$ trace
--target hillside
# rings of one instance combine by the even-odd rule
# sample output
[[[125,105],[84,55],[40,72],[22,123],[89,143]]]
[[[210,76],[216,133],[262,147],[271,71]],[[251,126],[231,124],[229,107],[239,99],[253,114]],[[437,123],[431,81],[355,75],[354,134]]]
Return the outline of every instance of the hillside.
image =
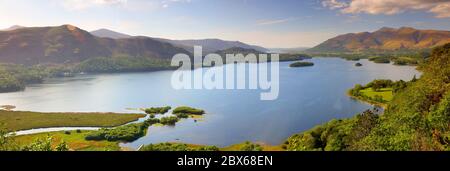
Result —
[[[18,25],[14,25],[10,27],[5,29],[0,29],[0,31],[10,31],[22,28],[26,28],[23,26]]]
[[[152,59],[171,59],[172,56],[178,53],[191,54],[182,48],[175,47],[168,43],[161,42],[150,38],[142,37],[135,37],[123,39],[100,38],[93,35],[88,32],[71,25],[64,25],[56,27],[30,27],[7,31],[0,31],[0,62],[5,63],[10,63],[32,65],[39,64],[54,63],[58,64],[67,63],[78,63],[91,58],[100,57],[110,57],[119,55],[133,57],[144,57]]]
[[[247,49],[253,49],[258,51],[265,52],[270,51],[263,47],[251,45],[237,41],[227,41],[219,39],[213,39],[179,40],[174,40],[162,38],[152,38],[162,42],[166,42],[171,44],[177,47],[182,48],[192,53],[193,53],[193,46],[202,46],[204,53],[212,53],[217,51],[224,50],[236,47]],[[106,29],[98,29],[100,30],[91,31],[90,33],[98,37],[117,39],[130,38],[134,36]]]
[[[334,120],[289,138],[284,145],[287,150],[300,151],[304,150],[308,151],[315,150],[338,151],[356,150],[381,151],[417,151],[450,150],[450,43],[432,50],[432,54],[427,63],[419,67],[423,74],[419,80],[408,82],[406,88],[400,89],[395,93],[393,98],[384,114],[380,115],[375,114],[371,111],[367,111],[352,118],[341,120]]]
[[[416,52],[422,50],[428,50],[437,46],[440,46],[450,42],[450,31],[426,30],[419,30],[408,27],[404,27],[397,29],[384,27],[374,32],[348,33],[350,34],[341,35],[328,40],[321,44],[313,48],[307,50],[307,52],[314,53],[332,53],[355,52],[375,52],[379,53],[384,52]]]
[[[132,36],[125,34],[121,33],[106,29],[100,29],[92,31],[90,33],[95,36],[105,38],[119,39],[126,38],[131,38]]]
[[[176,40],[162,39],[158,39],[158,40],[170,43],[174,45],[175,46],[183,48],[191,52],[193,52],[193,46],[202,46],[203,48],[204,53],[211,53],[236,47],[247,49],[253,49],[257,51],[265,52],[269,51],[269,50],[263,47],[246,44],[238,41],[228,41],[217,39],[210,39],[188,40]]]

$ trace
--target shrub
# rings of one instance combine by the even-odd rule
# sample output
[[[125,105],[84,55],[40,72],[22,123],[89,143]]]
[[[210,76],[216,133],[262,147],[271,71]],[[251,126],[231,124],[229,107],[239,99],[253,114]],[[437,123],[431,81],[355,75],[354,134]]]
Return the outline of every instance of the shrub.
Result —
[[[183,119],[183,118],[187,118],[190,116],[188,114],[184,113],[177,113],[179,114],[175,114],[178,118]]]
[[[256,144],[254,144],[250,142],[246,141],[248,142],[245,142],[243,146],[241,147],[240,151],[262,151],[263,149],[260,145]]]
[[[161,143],[159,144],[150,144],[145,146],[140,149],[140,151],[193,151],[185,144],[179,144],[165,143]]]
[[[146,109],[145,110],[146,113],[149,114],[164,114],[168,112],[171,108],[170,106],[165,106],[167,107],[154,107]]]
[[[205,146],[198,148],[197,151],[219,151],[220,149],[216,146]]]
[[[101,140],[114,141],[123,141],[130,142],[135,140],[143,136],[144,136],[145,132],[149,125],[147,124],[141,123],[139,124],[132,124],[116,127],[118,128],[106,129],[101,129],[97,131],[94,131],[89,134],[84,138],[87,140],[95,140],[97,141]]]
[[[176,121],[177,123],[179,119],[177,117],[171,116],[169,117],[164,117],[160,119],[160,123],[164,125],[175,125],[176,123]]]

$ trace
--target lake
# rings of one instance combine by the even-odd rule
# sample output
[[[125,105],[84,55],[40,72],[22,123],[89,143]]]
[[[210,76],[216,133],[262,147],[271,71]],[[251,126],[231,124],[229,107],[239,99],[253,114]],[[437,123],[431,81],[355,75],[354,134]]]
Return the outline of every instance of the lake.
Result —
[[[291,62],[280,62],[280,86],[279,99],[272,101],[260,101],[261,90],[174,90],[171,85],[171,78],[173,71],[138,73],[87,75],[70,78],[49,79],[43,84],[29,86],[25,91],[0,94],[0,105],[15,105],[17,110],[52,112],[120,112],[131,113],[130,108],[135,108],[165,106],[169,105],[173,107],[184,105],[204,109],[207,113],[204,118],[195,123],[193,119],[183,120],[173,127],[165,126],[154,126],[150,127],[147,135],[134,142],[122,145],[128,147],[136,148],[143,144],[166,142],[178,142],[224,146],[239,143],[245,141],[261,142],[274,145],[279,144],[293,134],[306,130],[335,118],[348,118],[373,107],[352,99],[346,95],[346,91],[356,84],[365,84],[375,79],[410,80],[415,74],[419,77],[420,73],[410,66],[396,66],[389,64],[376,64],[366,60],[358,61],[363,67],[355,67],[355,61],[348,61],[338,58],[315,58],[307,61],[315,62],[314,67],[292,68],[288,67]]]

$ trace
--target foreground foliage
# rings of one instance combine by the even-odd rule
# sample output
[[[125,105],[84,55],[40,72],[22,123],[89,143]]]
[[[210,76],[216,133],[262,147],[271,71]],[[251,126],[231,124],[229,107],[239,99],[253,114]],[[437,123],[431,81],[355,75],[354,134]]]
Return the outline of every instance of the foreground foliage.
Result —
[[[143,151],[219,151],[219,148],[215,146],[200,146],[184,144],[176,143],[162,143],[158,144],[151,144],[144,146],[140,149],[138,150]]]
[[[47,135],[43,137],[36,138],[26,144],[25,145],[20,143],[22,141],[17,141],[15,137],[8,135],[7,131],[3,130],[5,129],[0,129],[0,151],[69,151],[69,147],[65,141],[61,141],[58,143],[53,143],[55,139],[51,136]]]
[[[367,150],[383,151],[386,150],[391,151],[422,150],[450,150],[450,43],[434,49],[430,58],[425,65],[419,67],[423,73],[422,77],[396,93],[392,101],[384,114],[379,116],[367,113],[349,119],[341,120],[335,120],[300,134],[294,135],[287,140],[284,146],[287,150]]]

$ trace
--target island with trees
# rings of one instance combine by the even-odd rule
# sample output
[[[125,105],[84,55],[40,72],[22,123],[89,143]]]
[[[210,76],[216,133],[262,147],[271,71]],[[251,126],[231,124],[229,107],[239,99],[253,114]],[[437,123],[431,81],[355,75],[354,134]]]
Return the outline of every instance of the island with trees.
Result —
[[[309,67],[314,66],[314,63],[310,62],[305,62],[299,61],[301,62],[296,62],[289,65],[289,66],[294,68],[299,67]]]

